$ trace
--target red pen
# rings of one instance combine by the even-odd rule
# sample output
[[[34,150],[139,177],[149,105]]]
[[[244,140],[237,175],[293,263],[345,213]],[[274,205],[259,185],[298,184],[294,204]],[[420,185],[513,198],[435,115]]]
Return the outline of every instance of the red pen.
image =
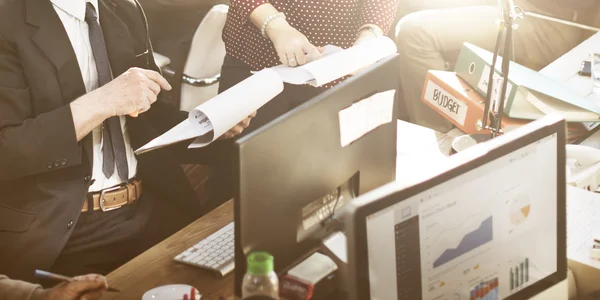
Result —
[[[186,294],[184,294],[183,300],[188,300],[188,295]]]
[[[195,300],[196,298],[195,293],[195,289],[196,288],[192,287],[191,292],[190,300]]]

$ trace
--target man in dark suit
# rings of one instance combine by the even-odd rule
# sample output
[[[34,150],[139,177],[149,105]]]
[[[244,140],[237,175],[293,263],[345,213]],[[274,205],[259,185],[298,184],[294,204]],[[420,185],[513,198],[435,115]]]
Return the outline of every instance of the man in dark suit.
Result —
[[[15,0],[0,0],[0,272],[17,279],[31,280],[34,268],[47,269],[67,275],[108,272],[169,235],[180,227],[166,221],[165,216],[191,221],[199,209],[195,204],[193,194],[179,163],[213,161],[229,155],[221,152],[218,143],[200,151],[187,151],[185,145],[178,145],[150,152],[136,157],[133,151],[183,120],[187,116],[159,99],[160,91],[171,89],[155,65],[143,12],[136,0]],[[250,117],[229,131],[226,138],[238,134],[248,125]]]

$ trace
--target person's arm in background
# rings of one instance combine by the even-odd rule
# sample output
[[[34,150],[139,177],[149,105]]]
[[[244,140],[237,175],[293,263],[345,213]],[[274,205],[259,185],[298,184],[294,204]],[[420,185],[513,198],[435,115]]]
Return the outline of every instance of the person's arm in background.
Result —
[[[304,34],[293,28],[283,17],[276,17],[269,22],[265,30],[267,36],[273,44],[276,50],[282,64],[293,66],[302,65],[316,59],[321,55],[319,49],[310,43]],[[241,15],[243,19],[246,19],[260,30],[267,19],[278,14],[277,9],[266,0],[231,0],[231,8],[236,13]]]
[[[364,26],[369,26],[380,32],[384,37],[388,33],[394,21],[400,0],[389,0],[385,1],[377,0],[363,0],[362,3],[360,28],[362,28],[358,34],[355,44],[359,43],[366,40],[377,37],[375,33]]]
[[[39,285],[17,280],[13,280],[3,275],[0,275],[0,299],[21,300],[77,300],[81,299],[92,300],[100,299],[102,295],[102,291],[108,287],[105,279],[102,275],[89,275],[72,278],[74,281],[62,283],[50,289],[44,289]]]

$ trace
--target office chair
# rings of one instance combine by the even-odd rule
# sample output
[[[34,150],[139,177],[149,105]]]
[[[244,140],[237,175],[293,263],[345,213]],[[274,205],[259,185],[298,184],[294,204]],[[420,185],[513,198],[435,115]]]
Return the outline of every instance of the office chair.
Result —
[[[221,69],[225,55],[225,46],[221,36],[225,23],[229,6],[224,4],[220,4],[212,7],[203,19],[196,31],[193,37],[189,53],[183,71],[179,103],[181,110],[188,111],[217,95]],[[155,60],[158,65],[166,76],[175,76],[176,71],[169,67],[170,59],[155,52]]]

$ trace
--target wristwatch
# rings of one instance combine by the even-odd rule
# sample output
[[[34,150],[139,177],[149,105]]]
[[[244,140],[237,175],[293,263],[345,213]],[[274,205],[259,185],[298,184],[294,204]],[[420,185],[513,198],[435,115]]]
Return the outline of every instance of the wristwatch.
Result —
[[[383,30],[378,27],[372,25],[366,24],[368,25],[363,25],[359,30],[359,34],[364,30],[368,30],[372,32],[376,37],[380,37],[384,36]]]

